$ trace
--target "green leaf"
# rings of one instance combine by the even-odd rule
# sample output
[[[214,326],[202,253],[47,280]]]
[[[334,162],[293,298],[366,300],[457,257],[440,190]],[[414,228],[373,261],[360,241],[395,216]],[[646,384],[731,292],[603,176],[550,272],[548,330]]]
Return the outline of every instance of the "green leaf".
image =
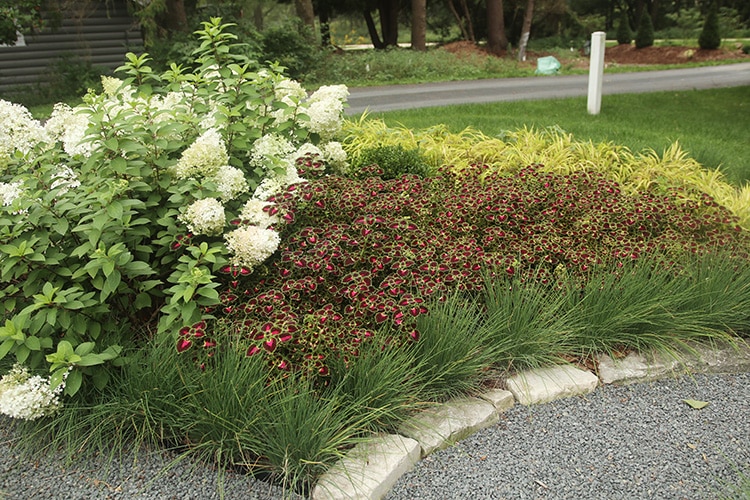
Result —
[[[59,386],[62,382],[65,374],[67,373],[68,369],[67,367],[62,367],[57,369],[51,374],[50,379],[50,385],[53,389]]]
[[[137,295],[135,299],[133,304],[136,309],[140,309],[152,306],[152,299],[150,295],[142,292]]]
[[[69,228],[69,224],[66,218],[61,218],[59,219],[58,219],[56,224],[53,225],[53,227],[54,231],[61,235],[65,235]]]
[[[93,353],[91,353],[81,357],[81,359],[75,364],[78,366],[83,366],[83,367],[99,365],[103,363],[104,361],[100,355]]]
[[[684,402],[693,408],[699,410],[709,405],[709,402],[700,401],[696,400],[688,399],[686,399],[682,401]]]
[[[85,342],[78,345],[74,352],[80,356],[85,356],[92,352],[96,344],[93,342]]]
[[[72,396],[76,394],[80,388],[82,383],[82,373],[77,370],[72,370],[68,375],[64,392],[67,395]]]
[[[30,350],[37,351],[41,350],[41,346],[39,338],[35,336],[30,336],[28,337],[27,337],[24,343],[26,347],[28,347]]]
[[[119,156],[111,160],[110,164],[110,168],[116,173],[123,174],[127,171],[127,160]]]
[[[22,364],[24,364],[24,363],[28,357],[31,351],[30,350],[25,344],[22,344],[17,347],[16,352],[16,357],[18,362]]]
[[[118,142],[117,138],[112,137],[108,139],[104,143],[107,148],[108,148],[113,151],[117,151],[118,149]]]
[[[93,374],[92,379],[93,383],[96,388],[101,390],[106,386],[109,380],[109,375],[107,371],[103,370],[98,370]]]
[[[112,219],[119,220],[123,217],[123,208],[121,203],[115,200],[108,204],[106,208],[107,213]]]
[[[0,345],[0,359],[3,359],[8,353],[16,343],[13,339],[7,339],[1,344]]]

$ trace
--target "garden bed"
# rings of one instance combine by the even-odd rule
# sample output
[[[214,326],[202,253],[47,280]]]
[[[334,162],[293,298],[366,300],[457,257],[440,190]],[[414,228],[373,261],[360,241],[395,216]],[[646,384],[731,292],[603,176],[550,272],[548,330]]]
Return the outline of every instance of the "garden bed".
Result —
[[[394,429],[415,409],[475,390],[492,372],[503,373],[565,361],[590,362],[594,354],[673,348],[694,341],[734,340],[750,332],[750,235],[738,192],[674,148],[663,155],[636,156],[616,146],[577,144],[564,134],[522,131],[494,140],[468,130],[454,135],[439,127],[424,131],[393,130],[374,120],[344,123],[345,86],[328,86],[310,94],[275,68],[255,68],[235,54],[220,19],[213,19],[198,33],[204,42],[192,74],[176,68],[154,76],[146,56],[130,55],[122,70],[124,80],[105,77],[103,94],[90,94],[76,110],[60,105],[44,125],[19,106],[1,100],[0,183],[0,301],[2,305],[0,410],[18,419],[22,446],[33,451],[62,448],[73,458],[87,454],[115,454],[140,447],[167,448],[215,466],[262,474],[288,491],[307,491],[325,469],[355,444],[375,433]]]

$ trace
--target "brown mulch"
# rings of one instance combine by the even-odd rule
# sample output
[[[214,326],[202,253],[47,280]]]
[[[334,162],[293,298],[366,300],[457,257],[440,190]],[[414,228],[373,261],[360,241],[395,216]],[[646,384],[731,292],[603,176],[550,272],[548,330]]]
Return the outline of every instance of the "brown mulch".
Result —
[[[737,44],[733,49],[706,50],[681,46],[655,46],[638,49],[632,44],[628,45],[623,44],[605,49],[605,62],[623,65],[644,65],[675,64],[733,59],[745,59],[750,60],[750,55],[742,53],[742,44]],[[486,48],[467,41],[460,41],[447,44],[441,47],[445,50],[461,57],[480,55],[486,56],[490,55]],[[589,60],[580,53],[573,53],[568,64],[587,66]],[[536,58],[551,54],[541,52],[528,52],[527,63],[536,64]],[[509,57],[508,53],[499,55],[503,57]]]
[[[743,53],[740,46],[730,50],[726,49],[706,50],[681,46],[647,47],[638,49],[633,45],[618,45],[605,50],[605,61],[621,64],[635,64],[639,65],[658,64],[676,64],[692,62],[699,62],[746,58],[750,60],[750,55]]]

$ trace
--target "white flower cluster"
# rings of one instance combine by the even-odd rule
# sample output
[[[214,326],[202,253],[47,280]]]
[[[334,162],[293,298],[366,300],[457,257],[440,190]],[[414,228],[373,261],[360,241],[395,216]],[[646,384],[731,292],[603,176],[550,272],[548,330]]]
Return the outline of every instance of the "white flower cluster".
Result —
[[[196,235],[218,235],[222,233],[226,222],[226,217],[224,207],[221,202],[214,198],[204,198],[194,202],[177,218],[187,225],[189,231]]]
[[[274,175],[265,177],[261,182],[254,192],[253,197],[260,200],[266,200],[270,197],[283,191],[288,186],[306,181],[300,177],[295,166],[291,162],[287,162],[287,167],[284,175]]]
[[[9,158],[17,150],[26,155],[35,145],[41,142],[47,142],[48,138],[47,133],[43,126],[36,120],[32,116],[28,110],[23,106],[0,99],[0,123],[3,125],[0,128],[0,160]]]
[[[93,143],[89,140],[84,141],[89,123],[89,117],[85,114],[78,111],[63,103],[57,103],[54,107],[52,114],[45,124],[45,128],[52,140],[61,141],[65,152],[72,157],[79,155],[86,157],[90,156],[93,150]]]
[[[0,412],[10,417],[25,420],[33,420],[53,414],[62,406],[59,397],[64,387],[64,382],[53,389],[48,378],[43,378],[37,375],[31,376],[26,368],[17,363],[10,371],[0,379]]]
[[[218,193],[223,201],[231,200],[248,190],[249,186],[243,172],[239,169],[228,165],[224,165],[217,170],[211,178],[216,184]]]
[[[134,90],[130,85],[124,86],[123,81],[117,78],[108,76],[102,76],[101,81],[104,94],[111,98],[117,98],[120,93],[126,98],[131,98]]]
[[[5,206],[10,206],[22,193],[20,180],[12,183],[0,183],[0,205]]]
[[[273,230],[252,225],[248,225],[239,228],[225,235],[226,245],[228,249],[233,255],[231,260],[234,265],[245,267],[251,270],[258,264],[263,262],[276,251],[280,243],[280,236]]]
[[[288,140],[276,134],[268,134],[261,137],[254,142],[250,158],[251,165],[267,169],[271,166],[277,166],[282,161],[295,151],[294,145]]]
[[[58,171],[52,175],[52,180],[51,189],[61,188],[60,194],[65,194],[68,190],[78,188],[81,184],[76,173],[71,168],[66,165],[58,165]]]
[[[225,144],[219,132],[215,129],[209,129],[196,139],[194,143],[185,150],[175,166],[175,172],[178,178],[183,179],[193,177],[197,175],[210,176],[216,172],[219,168],[227,164],[229,159]]]
[[[243,222],[260,227],[264,229],[271,225],[278,223],[279,219],[276,215],[271,215],[266,211],[262,210],[266,207],[274,205],[273,203],[265,201],[256,198],[252,198],[246,202],[240,213],[240,217]]]
[[[306,102],[307,114],[310,118],[308,127],[311,132],[319,134],[323,139],[329,139],[339,132],[342,126],[342,116],[345,102],[349,94],[347,87],[344,85],[332,85],[330,86],[323,86],[318,90],[312,94]]]
[[[274,85],[274,91],[276,99],[288,105],[296,106],[307,96],[306,92],[299,82],[287,78],[283,78]]]
[[[347,161],[347,154],[342,145],[338,142],[331,141],[323,145],[322,149],[323,155],[322,155],[326,162],[331,168],[340,173],[347,173],[349,168],[349,164]]]

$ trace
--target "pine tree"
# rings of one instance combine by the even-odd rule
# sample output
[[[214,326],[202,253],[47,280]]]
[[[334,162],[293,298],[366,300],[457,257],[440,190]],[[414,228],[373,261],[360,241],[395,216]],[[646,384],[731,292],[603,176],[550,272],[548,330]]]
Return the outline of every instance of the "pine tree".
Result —
[[[635,44],[636,48],[643,48],[653,46],[654,42],[654,30],[651,16],[645,8],[642,13],[638,29],[635,38]]]
[[[720,48],[721,41],[716,1],[712,1],[710,5],[704,25],[698,40],[699,47],[702,49],[714,50]]]
[[[621,12],[620,17],[618,28],[616,33],[616,37],[618,44],[630,44],[633,38],[633,34],[631,29],[629,23],[627,12],[624,8]]]

